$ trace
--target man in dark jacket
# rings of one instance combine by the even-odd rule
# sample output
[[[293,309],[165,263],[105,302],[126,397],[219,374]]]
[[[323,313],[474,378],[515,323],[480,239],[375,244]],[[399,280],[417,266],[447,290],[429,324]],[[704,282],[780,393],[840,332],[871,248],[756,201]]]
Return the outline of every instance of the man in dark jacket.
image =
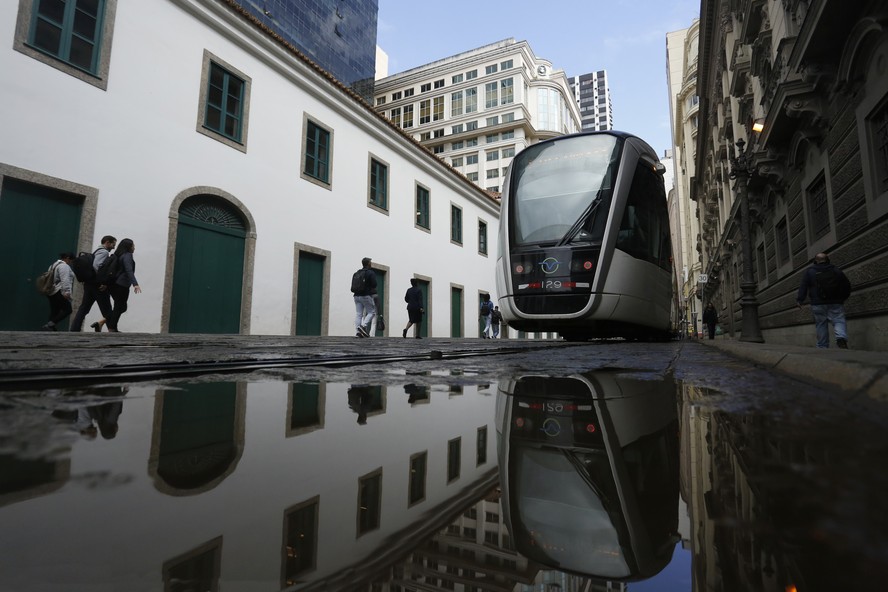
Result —
[[[371,323],[377,312],[373,295],[377,293],[377,284],[376,277],[371,265],[371,258],[365,256],[362,260],[362,268],[355,273],[352,284],[352,289],[356,310],[356,317],[355,324],[357,337],[370,337],[370,331]],[[363,282],[358,286],[355,281],[356,278],[363,278]]]
[[[824,253],[819,253],[815,256],[813,265],[804,272],[797,296],[797,304],[800,309],[807,298],[809,298],[815,323],[818,348],[829,348],[829,322],[833,325],[837,347],[844,349],[848,349],[845,313],[843,303],[849,297],[851,289],[850,282],[842,271],[831,264],[828,256]]]
[[[714,339],[716,332],[716,328],[718,320],[718,314],[713,304],[709,303],[704,310],[702,318],[703,323],[706,325],[708,332],[708,336],[710,340]]]

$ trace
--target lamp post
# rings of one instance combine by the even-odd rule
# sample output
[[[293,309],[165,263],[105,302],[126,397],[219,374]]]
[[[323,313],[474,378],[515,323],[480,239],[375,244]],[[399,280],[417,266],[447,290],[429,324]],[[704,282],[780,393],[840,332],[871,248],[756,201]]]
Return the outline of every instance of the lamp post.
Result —
[[[735,186],[740,204],[740,221],[741,249],[743,260],[743,271],[740,285],[741,293],[742,320],[740,341],[755,342],[760,343],[764,342],[761,332],[758,313],[758,304],[755,294],[757,285],[753,275],[752,262],[752,248],[750,234],[750,220],[748,194],[748,183],[753,171],[750,166],[749,157],[745,149],[745,141],[741,138],[736,143],[737,148],[736,156],[730,160],[731,168],[729,177],[733,180],[737,180]]]

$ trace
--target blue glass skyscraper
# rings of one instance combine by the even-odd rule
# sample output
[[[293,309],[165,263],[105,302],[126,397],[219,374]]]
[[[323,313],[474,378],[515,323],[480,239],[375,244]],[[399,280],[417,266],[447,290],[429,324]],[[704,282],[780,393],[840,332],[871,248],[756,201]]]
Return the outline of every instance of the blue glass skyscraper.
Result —
[[[346,86],[350,87],[372,104],[377,30],[378,0],[238,0],[242,7]]]

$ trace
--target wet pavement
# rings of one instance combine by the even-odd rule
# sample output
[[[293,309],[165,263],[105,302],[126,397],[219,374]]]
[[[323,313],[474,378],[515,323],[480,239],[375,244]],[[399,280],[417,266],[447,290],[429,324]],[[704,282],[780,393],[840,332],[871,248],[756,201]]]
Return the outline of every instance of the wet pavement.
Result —
[[[793,377],[794,355],[825,367],[845,353],[779,351],[745,344],[680,342],[659,344],[457,339],[388,339],[6,333],[0,335],[0,585],[3,591],[70,590],[527,590],[531,589],[602,590],[629,581],[629,590],[830,590],[868,588],[888,577],[888,477],[883,469],[888,446],[888,419],[879,394],[885,370],[873,359],[843,364],[850,378],[837,388],[810,371]]]

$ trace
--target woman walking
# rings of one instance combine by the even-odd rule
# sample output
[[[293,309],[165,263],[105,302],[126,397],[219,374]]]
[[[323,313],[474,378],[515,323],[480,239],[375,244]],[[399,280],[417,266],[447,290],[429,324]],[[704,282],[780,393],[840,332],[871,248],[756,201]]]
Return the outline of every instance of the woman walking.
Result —
[[[133,255],[135,248],[134,242],[127,237],[117,245],[114,255],[117,259],[116,264],[119,270],[115,280],[110,286],[110,293],[114,304],[111,317],[106,320],[109,332],[118,332],[118,323],[121,316],[126,312],[130,289],[131,285],[135,293],[141,293],[141,289],[134,274],[135,266]]]

